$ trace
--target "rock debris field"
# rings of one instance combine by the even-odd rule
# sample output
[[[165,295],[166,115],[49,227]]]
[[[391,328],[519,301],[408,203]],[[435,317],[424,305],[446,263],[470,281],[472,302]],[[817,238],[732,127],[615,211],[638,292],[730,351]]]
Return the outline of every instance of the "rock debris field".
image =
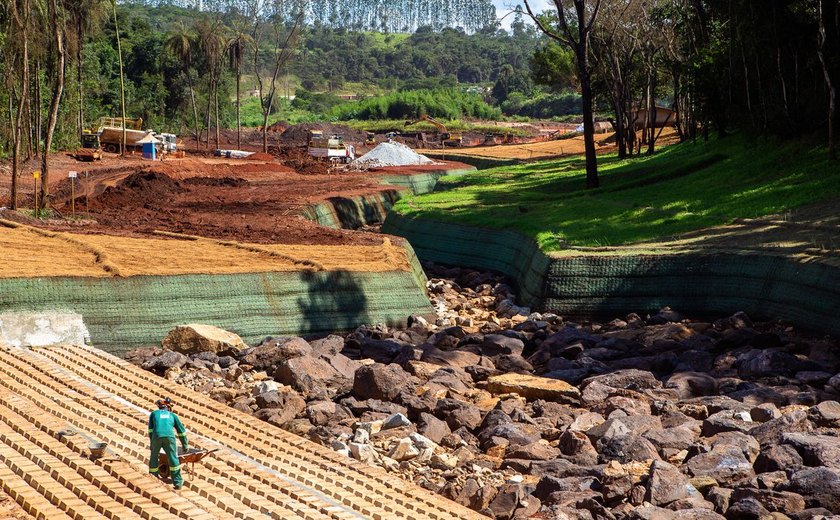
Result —
[[[127,356],[132,362],[342,454],[381,467],[492,518],[595,519],[783,519],[838,518],[840,511],[840,355],[837,342],[806,336],[781,323],[757,323],[741,312],[712,321],[691,320],[668,308],[643,316],[634,314],[607,322],[574,322],[552,314],[538,314],[516,304],[512,289],[495,274],[427,266],[432,276],[428,288],[438,316],[434,324],[416,316],[407,330],[393,330],[381,325],[362,327],[349,334],[307,341],[296,337],[273,337],[249,348],[234,335],[209,340],[201,330],[176,329],[163,342],[166,348],[137,349]]]

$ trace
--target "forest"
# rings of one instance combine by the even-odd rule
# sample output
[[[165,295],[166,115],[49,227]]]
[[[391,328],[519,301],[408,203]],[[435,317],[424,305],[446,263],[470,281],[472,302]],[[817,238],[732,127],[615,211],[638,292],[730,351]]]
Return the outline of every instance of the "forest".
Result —
[[[487,1],[355,1],[301,0],[282,2],[224,0],[196,4],[143,1],[115,3],[98,0],[4,0],[0,14],[0,43],[4,65],[0,74],[0,149],[16,173],[20,159],[76,146],[82,129],[101,116],[143,117],[146,126],[218,142],[219,129],[240,127],[245,104],[252,112],[249,119],[263,127],[296,111],[299,118],[369,118],[417,115],[424,110],[447,117],[552,117],[575,112],[582,120],[589,147],[595,115],[614,123],[619,156],[655,152],[655,119],[659,105],[676,110],[675,123],[682,140],[740,129],[782,135],[826,132],[830,155],[836,154],[837,126],[836,93],[840,78],[840,9],[838,0],[562,0],[546,12],[534,12],[528,0],[519,5],[510,31],[502,30]],[[590,186],[598,185],[595,152],[586,154]],[[343,93],[362,100],[346,104],[338,96]],[[301,97],[297,103],[288,103],[291,94]]]

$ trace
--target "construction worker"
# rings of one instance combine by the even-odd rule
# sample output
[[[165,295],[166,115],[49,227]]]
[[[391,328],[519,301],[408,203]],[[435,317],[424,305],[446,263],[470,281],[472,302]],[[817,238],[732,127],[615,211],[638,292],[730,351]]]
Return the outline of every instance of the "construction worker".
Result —
[[[159,476],[159,455],[162,448],[169,462],[169,470],[174,488],[179,490],[183,485],[183,479],[181,475],[181,468],[176,443],[176,434],[185,452],[188,450],[188,443],[185,429],[179,418],[172,410],[172,401],[169,397],[156,400],[157,409],[150,414],[148,426],[148,432],[150,437],[151,451],[149,466],[149,472],[155,476]]]

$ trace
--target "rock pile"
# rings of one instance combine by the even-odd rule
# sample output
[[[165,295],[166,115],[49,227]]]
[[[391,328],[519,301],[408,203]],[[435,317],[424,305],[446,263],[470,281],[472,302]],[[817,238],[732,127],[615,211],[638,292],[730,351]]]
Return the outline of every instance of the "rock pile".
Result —
[[[187,355],[162,348],[133,351],[130,360],[230,405],[356,459],[378,465],[493,518],[614,519],[783,519],[828,518],[840,512],[840,351],[834,341],[806,338],[781,324],[756,324],[743,312],[712,322],[690,321],[668,307],[643,318],[635,313],[608,323],[576,323],[516,306],[513,290],[493,274],[451,269],[428,283],[438,314],[435,324],[414,316],[407,330],[393,330],[381,325],[362,327],[345,337],[334,335],[311,341],[293,337],[270,338],[242,351],[199,352]]]
[[[404,166],[429,165],[436,163],[424,155],[416,153],[413,149],[401,143],[395,142],[382,142],[363,156],[353,161],[350,166],[355,169],[363,169],[378,168],[396,166]]]

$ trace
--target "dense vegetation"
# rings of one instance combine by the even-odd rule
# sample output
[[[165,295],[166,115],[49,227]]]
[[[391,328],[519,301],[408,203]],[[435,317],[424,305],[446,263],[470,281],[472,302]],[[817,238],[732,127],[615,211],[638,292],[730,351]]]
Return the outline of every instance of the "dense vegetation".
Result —
[[[436,118],[456,119],[462,117],[469,117],[483,119],[499,119],[502,111],[487,104],[483,96],[476,93],[468,93],[455,89],[438,89],[436,90],[422,90],[402,91],[336,107],[331,113],[336,120],[371,120],[416,118],[424,114]]]
[[[517,230],[537,240],[542,248],[549,251],[562,249],[564,245],[583,246],[625,244],[671,236],[704,227],[726,223],[733,219],[764,216],[818,201],[840,196],[840,168],[827,158],[824,147],[815,146],[807,140],[783,141],[777,138],[748,139],[742,136],[732,136],[726,139],[715,138],[693,144],[689,142],[664,149],[657,155],[622,161],[614,155],[600,158],[602,186],[593,190],[584,189],[580,182],[584,161],[579,157],[480,171],[466,176],[441,179],[444,187],[431,194],[412,197],[399,201],[395,209],[401,214],[486,227]]]

